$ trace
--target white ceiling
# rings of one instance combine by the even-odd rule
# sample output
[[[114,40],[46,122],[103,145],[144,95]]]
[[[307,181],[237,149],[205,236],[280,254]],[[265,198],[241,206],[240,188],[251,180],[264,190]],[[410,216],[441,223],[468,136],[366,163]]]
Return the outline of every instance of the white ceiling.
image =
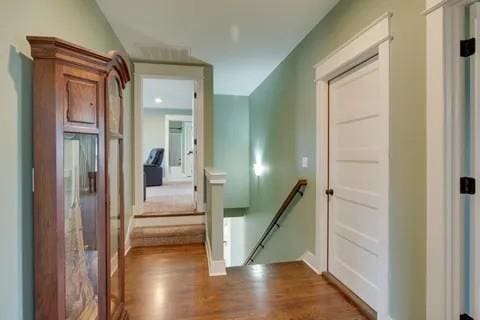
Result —
[[[144,79],[142,84],[143,106],[144,108],[163,109],[192,109],[194,86],[193,81],[183,80],[157,79]],[[163,101],[160,103],[156,103],[155,99],[159,98]]]
[[[134,59],[170,61],[183,61],[192,62],[200,60],[214,65],[215,94],[249,95],[273,70],[326,14],[339,0],[134,0],[96,0],[128,52]]]

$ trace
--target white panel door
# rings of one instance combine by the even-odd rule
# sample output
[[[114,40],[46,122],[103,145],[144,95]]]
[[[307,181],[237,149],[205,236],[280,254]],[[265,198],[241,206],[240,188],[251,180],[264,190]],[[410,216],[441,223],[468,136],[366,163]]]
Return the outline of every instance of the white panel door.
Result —
[[[329,189],[334,192],[329,198],[329,240],[328,271],[376,311],[378,305],[380,265],[379,260],[380,216],[388,214],[386,207],[388,192],[388,106],[382,105],[379,93],[380,83],[379,63],[376,57],[329,82]]]

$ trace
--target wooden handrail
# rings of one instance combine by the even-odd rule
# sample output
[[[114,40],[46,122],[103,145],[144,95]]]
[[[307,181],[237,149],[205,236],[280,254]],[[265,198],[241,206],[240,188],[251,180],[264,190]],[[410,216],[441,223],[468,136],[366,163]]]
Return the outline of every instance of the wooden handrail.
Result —
[[[259,250],[264,248],[264,242],[276,225],[279,229],[279,221],[282,217],[288,208],[291,204],[297,194],[300,194],[303,198],[304,190],[307,185],[307,179],[301,179],[297,181],[297,182],[290,192],[285,200],[282,204],[260,239],[255,246],[245,261],[243,265],[247,265],[254,261],[254,258],[259,251]]]

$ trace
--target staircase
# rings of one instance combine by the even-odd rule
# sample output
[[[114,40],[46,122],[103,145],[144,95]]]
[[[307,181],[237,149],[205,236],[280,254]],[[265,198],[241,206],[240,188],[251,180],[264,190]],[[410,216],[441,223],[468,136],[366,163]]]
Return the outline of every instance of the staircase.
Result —
[[[135,225],[130,237],[130,242],[132,247],[143,247],[169,245],[192,244],[205,242],[205,213],[193,211],[191,212],[165,213],[135,215],[134,220]]]

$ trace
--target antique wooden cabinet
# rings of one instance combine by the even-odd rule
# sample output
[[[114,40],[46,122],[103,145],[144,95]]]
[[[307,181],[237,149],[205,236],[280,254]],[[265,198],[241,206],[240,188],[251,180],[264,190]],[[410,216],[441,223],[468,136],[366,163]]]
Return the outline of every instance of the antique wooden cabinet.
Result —
[[[130,73],[127,60],[117,51],[107,55],[95,52],[56,38],[48,37],[28,37],[34,62],[33,97],[34,181],[35,307],[36,320],[60,320],[129,319],[124,306],[124,221],[123,148],[123,90],[130,79]]]

